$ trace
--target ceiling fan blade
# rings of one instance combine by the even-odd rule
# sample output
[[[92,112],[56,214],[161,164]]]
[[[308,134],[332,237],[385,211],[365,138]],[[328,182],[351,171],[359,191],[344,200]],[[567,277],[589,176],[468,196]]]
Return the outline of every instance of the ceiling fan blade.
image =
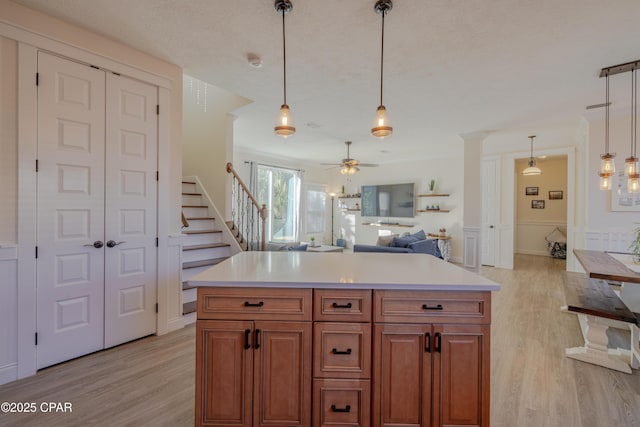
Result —
[[[378,164],[366,163],[359,163],[358,166],[363,167],[376,167],[380,166]]]
[[[339,166],[342,166],[342,163],[320,163],[320,165]]]

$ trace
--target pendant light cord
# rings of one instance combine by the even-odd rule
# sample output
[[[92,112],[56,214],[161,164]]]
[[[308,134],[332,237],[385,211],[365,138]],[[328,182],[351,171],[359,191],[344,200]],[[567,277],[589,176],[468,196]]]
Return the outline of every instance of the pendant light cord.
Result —
[[[383,75],[384,53],[384,22],[386,11],[386,9],[383,9],[381,14],[382,16],[382,20],[381,43],[381,55],[380,78],[380,104],[378,105],[382,106],[383,104]]]
[[[607,71],[606,78],[606,90],[605,113],[605,153],[609,155],[609,75]]]
[[[284,100],[283,104],[286,105],[287,103],[286,97],[287,93],[286,74],[286,38],[285,33],[286,35],[285,26],[285,10],[286,10],[283,6],[281,10],[282,16],[283,39],[283,72]]]
[[[636,154],[637,144],[637,85],[637,75],[636,70],[634,67],[632,70],[632,95],[631,126],[632,126],[631,131],[632,141],[631,150],[631,157],[635,158]]]

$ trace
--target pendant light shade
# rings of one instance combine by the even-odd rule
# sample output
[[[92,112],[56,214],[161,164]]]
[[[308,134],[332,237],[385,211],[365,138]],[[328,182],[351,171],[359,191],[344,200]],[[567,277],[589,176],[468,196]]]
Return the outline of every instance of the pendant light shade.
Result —
[[[283,54],[283,103],[280,108],[280,113],[278,119],[277,124],[274,128],[275,134],[285,138],[294,134],[296,130],[292,125],[289,106],[287,105],[286,94],[287,96],[286,87],[286,39],[285,14],[289,13],[292,9],[292,4],[290,0],[275,0],[274,7],[277,12],[282,15]]]
[[[371,130],[371,134],[376,137],[383,138],[391,135],[394,129],[389,124],[386,109],[383,103],[383,75],[384,53],[384,23],[386,14],[393,8],[393,4],[391,0],[378,0],[375,4],[374,9],[376,13],[381,14],[382,18],[381,47],[380,78],[380,103],[378,107],[374,126]]]
[[[528,167],[521,172],[525,176],[536,176],[541,174],[542,172],[536,165],[535,158],[534,160],[533,153],[533,140],[536,136],[534,135],[527,137],[530,138],[531,150],[530,158],[528,162]]]

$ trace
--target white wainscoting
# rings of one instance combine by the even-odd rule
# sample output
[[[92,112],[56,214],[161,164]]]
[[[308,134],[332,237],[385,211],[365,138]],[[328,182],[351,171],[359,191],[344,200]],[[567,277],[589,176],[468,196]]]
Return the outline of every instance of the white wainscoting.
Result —
[[[463,227],[463,236],[464,246],[463,250],[464,256],[463,263],[463,267],[469,270],[479,273],[480,269],[480,235],[481,229],[478,227]]]
[[[182,245],[184,241],[184,235],[180,234],[171,234],[168,239],[167,256],[166,261],[170,266],[167,272],[168,276],[167,279],[168,283],[167,292],[167,308],[166,312],[167,320],[167,332],[180,329],[184,326],[184,320],[182,314],[182,282],[181,278],[182,262]]]
[[[516,225],[516,244],[515,253],[533,255],[550,256],[547,247],[545,237],[557,227],[566,235],[566,223],[552,222],[518,222]]]
[[[17,246],[12,244],[10,245],[1,244],[0,247],[0,384],[11,382],[16,380],[18,376],[17,367],[17,309],[18,305],[17,300],[17,289],[18,285],[17,276]]]
[[[590,250],[621,252],[629,252],[631,243],[634,238],[634,234],[633,231],[627,230],[605,230],[601,231],[589,231],[585,232],[585,249]]]

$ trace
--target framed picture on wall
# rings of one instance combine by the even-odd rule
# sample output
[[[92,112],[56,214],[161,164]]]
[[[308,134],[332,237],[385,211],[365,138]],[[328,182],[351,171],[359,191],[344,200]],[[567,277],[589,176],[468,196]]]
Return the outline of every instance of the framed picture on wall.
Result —
[[[526,187],[525,194],[527,196],[537,196],[539,193],[539,187]]]
[[[629,193],[627,186],[627,179],[623,171],[620,171],[615,174],[611,192],[611,211],[631,211],[640,212],[640,193]]]
[[[562,200],[563,198],[563,191],[559,190],[555,190],[557,191],[549,191],[549,200]]]
[[[532,200],[532,201],[531,205],[532,209],[544,209],[545,207],[545,201],[543,200]]]

